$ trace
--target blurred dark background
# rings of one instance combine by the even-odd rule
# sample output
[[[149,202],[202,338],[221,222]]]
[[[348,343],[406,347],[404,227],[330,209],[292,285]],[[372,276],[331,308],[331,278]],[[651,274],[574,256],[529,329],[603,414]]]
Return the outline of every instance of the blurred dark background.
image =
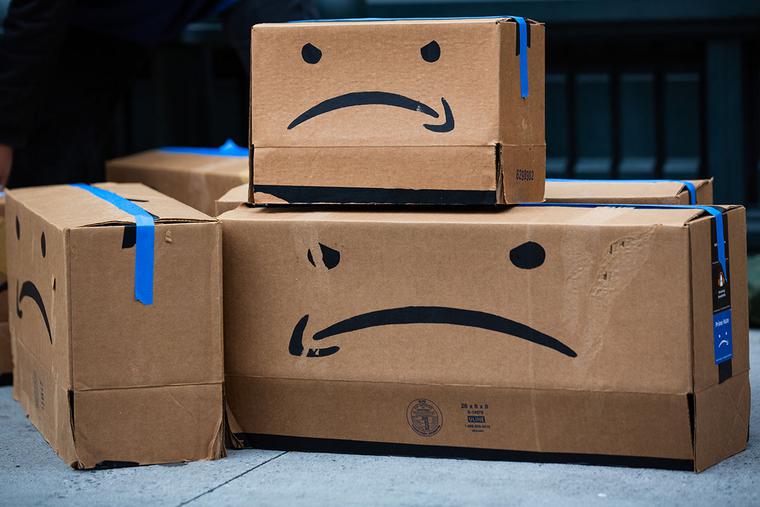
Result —
[[[680,178],[716,177],[716,201],[747,204],[750,247],[760,251],[760,27],[760,0],[507,0],[475,1],[453,0],[319,0],[322,17],[382,17],[461,16],[515,14],[547,22],[546,116],[549,176],[557,177],[610,178]],[[140,76],[119,108],[110,149],[112,157],[163,145],[216,146],[231,138],[245,146],[247,137],[248,80],[234,52],[226,45],[219,23],[212,19],[191,24],[176,42],[162,46],[142,69]],[[8,2],[0,0],[0,20]]]

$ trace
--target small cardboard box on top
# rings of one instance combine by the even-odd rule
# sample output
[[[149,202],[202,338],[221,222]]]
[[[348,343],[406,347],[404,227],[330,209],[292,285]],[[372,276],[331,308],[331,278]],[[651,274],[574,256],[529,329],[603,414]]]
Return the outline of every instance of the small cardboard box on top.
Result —
[[[223,359],[221,308],[221,225],[214,219],[142,185],[108,183],[95,187],[66,185],[9,190],[7,202],[8,279],[16,300],[10,322],[14,362],[14,394],[40,432],[66,463],[84,469],[113,466],[176,462],[223,457]],[[95,195],[100,188],[111,192]]]
[[[107,180],[115,182],[137,182],[142,183],[209,215],[213,215],[216,200],[228,190],[249,181],[248,150],[235,145],[233,141],[229,140],[218,148],[167,147],[139,153],[110,160],[106,164]]]
[[[12,361],[9,329],[8,324],[8,287],[6,275],[5,224],[4,216],[5,200],[4,193],[0,192],[0,385],[8,385],[12,383]]]
[[[698,204],[708,205],[713,203],[713,179],[685,180],[601,180],[579,179],[558,179],[548,178],[546,182],[545,201],[556,203],[568,202],[585,203],[659,204],[675,204],[679,205]]]
[[[506,204],[543,200],[545,168],[544,102],[544,25],[517,17],[462,19],[343,20],[254,25],[252,30],[251,141],[252,173],[250,199],[254,204]]]
[[[746,448],[749,405],[745,213],[742,207],[726,206],[716,219],[701,209],[659,209],[558,207],[538,204],[488,212],[308,211],[239,207],[220,216],[224,231],[226,387],[228,420],[237,444],[259,447],[358,448],[365,451],[507,457],[519,459],[615,463],[701,470]],[[718,238],[726,237],[725,249],[718,249],[714,233],[719,218]]]

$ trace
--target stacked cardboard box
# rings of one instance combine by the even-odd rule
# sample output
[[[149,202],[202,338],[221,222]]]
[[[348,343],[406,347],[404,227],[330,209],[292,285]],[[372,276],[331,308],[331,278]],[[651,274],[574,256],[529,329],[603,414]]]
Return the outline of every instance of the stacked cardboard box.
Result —
[[[10,323],[16,381],[14,392],[36,426],[67,463],[80,468],[220,458],[224,420],[232,445],[634,464],[702,470],[746,447],[749,407],[745,213],[739,206],[712,206],[712,181],[548,182],[549,203],[536,203],[544,196],[544,25],[516,17],[315,22],[253,27],[250,180],[241,188],[247,169],[238,155],[174,147],[110,162],[109,178],[141,181],[206,211],[220,213],[220,222],[142,185],[63,186],[13,190],[8,197],[8,277],[15,292]],[[224,355],[222,351],[222,250],[224,286]]]
[[[248,150],[237,146],[233,141],[229,140],[218,148],[167,147],[109,160],[106,165],[108,181],[119,182],[137,182],[142,183],[209,215],[214,214],[214,202],[231,188],[249,181]]]
[[[547,453],[584,461],[620,455],[642,463],[659,457],[666,466],[703,468],[745,448],[749,403],[744,209],[727,206],[721,216],[728,247],[724,262],[730,274],[721,279],[723,265],[711,247],[715,240],[715,219],[701,209],[574,208],[544,206],[461,213],[266,210],[241,207],[224,215],[225,299],[247,303],[225,305],[228,410],[233,432],[243,444],[268,445],[274,436],[366,442]],[[713,335],[713,323],[722,323],[728,306],[732,314],[723,334]],[[732,345],[733,359],[715,364]]]
[[[221,227],[216,220],[140,184],[108,184],[96,186],[50,186],[8,191],[7,218],[8,277],[15,299],[10,321],[14,360],[14,394],[44,437],[66,462],[79,469],[128,464],[163,463],[222,457],[223,453],[223,369],[221,307]]]
[[[450,205],[512,203],[542,200],[545,170],[544,85],[544,25],[521,18],[494,18],[418,20],[334,21],[255,25],[252,30],[251,138],[253,167],[250,194],[251,201],[262,204],[285,203],[440,204]]]
[[[525,204],[510,208],[367,209],[326,207],[321,204],[502,204],[541,199],[543,188],[543,26],[516,18],[472,20],[353,21],[256,26],[252,33],[252,175],[248,198],[254,204],[309,204],[313,207],[255,208],[235,205],[243,199],[236,188],[216,204],[224,229],[225,327],[227,413],[232,442],[241,445],[435,454],[506,456],[525,459],[637,464],[701,470],[745,448],[749,418],[748,343],[744,208],[734,206],[712,207],[695,204],[711,201],[711,182],[643,182],[619,184],[560,182],[547,193],[561,203]],[[420,127],[419,114],[442,118]],[[443,114],[428,107],[440,100]]]
[[[546,179],[545,202],[606,203],[641,204],[713,204],[713,179],[691,180],[610,180],[563,179]]]

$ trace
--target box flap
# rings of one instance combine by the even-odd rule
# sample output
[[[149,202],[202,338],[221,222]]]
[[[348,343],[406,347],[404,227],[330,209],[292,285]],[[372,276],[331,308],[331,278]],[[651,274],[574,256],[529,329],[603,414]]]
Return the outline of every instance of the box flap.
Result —
[[[442,17],[420,18],[350,18],[340,19],[306,20],[296,22],[284,23],[261,23],[254,26],[257,27],[277,27],[290,28],[302,26],[311,26],[315,25],[324,26],[380,25],[396,24],[413,25],[423,25],[432,23],[437,24],[461,24],[459,25],[475,24],[516,23],[511,16],[483,16],[481,17]],[[527,22],[533,25],[538,24],[543,24],[531,19],[525,18]]]
[[[596,200],[601,200],[607,198],[633,198],[645,196],[656,198],[674,197],[685,190],[685,185],[681,182],[665,180],[660,181],[652,180],[621,180],[617,181],[609,180],[582,180],[574,181],[566,179],[546,179],[546,199],[569,199],[581,196]],[[696,180],[691,183],[701,186],[706,180]]]
[[[105,201],[79,188],[69,185],[56,185],[16,189],[9,191],[20,204],[60,229],[67,229],[86,226],[135,223],[134,217]],[[211,222],[215,219],[143,185],[135,183],[100,183],[96,186],[115,193],[137,204],[155,217],[157,223],[168,222]]]
[[[229,220],[246,220],[251,218],[251,213],[256,213],[256,220],[267,220],[300,222],[309,221],[332,222],[375,222],[507,224],[534,223],[538,224],[612,226],[660,225],[681,227],[693,220],[707,214],[702,209],[682,208],[656,208],[644,209],[602,205],[591,207],[554,206],[544,205],[534,206],[527,204],[504,209],[488,209],[453,211],[443,209],[431,211],[381,209],[363,210],[338,210],[326,208],[275,209],[254,209],[242,208],[226,213],[225,218]]]
[[[690,464],[693,455],[687,397],[679,395],[501,388],[460,385],[452,386],[365,382],[341,382],[310,380],[259,378],[230,376],[227,380],[228,406],[233,432],[244,438],[246,433],[418,445],[449,446],[460,448],[493,449],[547,453],[568,453],[585,455],[587,463],[594,461],[593,455],[660,458],[680,460],[672,465]],[[542,460],[565,461],[560,457],[545,456]]]
[[[170,463],[198,460],[213,460],[225,456],[223,441],[223,409],[222,386],[218,384],[205,385],[171,386],[137,389],[118,389],[82,392],[72,392],[71,400],[73,416],[72,422],[77,461],[74,466],[84,469],[130,465]]]
[[[750,411],[750,388],[748,372],[735,376],[721,384],[715,385],[695,395],[695,470],[701,471],[736,453],[745,449],[749,435]]]

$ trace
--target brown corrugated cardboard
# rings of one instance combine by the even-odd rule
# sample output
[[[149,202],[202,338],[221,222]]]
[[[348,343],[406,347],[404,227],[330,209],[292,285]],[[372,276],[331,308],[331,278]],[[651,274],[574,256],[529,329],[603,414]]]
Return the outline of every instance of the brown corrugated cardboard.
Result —
[[[720,366],[715,364],[713,288],[725,298],[725,278],[710,249],[713,218],[702,209],[538,206],[527,205],[499,211],[438,212],[295,210],[239,207],[220,216],[224,230],[226,388],[230,428],[240,441],[259,446],[281,437],[331,440],[331,445],[342,442],[394,444],[393,449],[436,446],[447,450],[510,450],[531,458],[595,461],[619,457],[619,462],[702,469],[745,448],[749,407],[745,216],[743,207],[725,207],[721,218],[726,227],[734,357]]]
[[[310,22],[255,25],[252,30],[251,140],[252,174],[250,200],[255,203],[482,204],[542,201],[545,170],[544,104],[544,25],[519,18],[495,18]]]
[[[131,201],[155,217],[152,254],[152,305],[135,300],[142,265],[138,259],[146,236],[135,225],[135,217],[85,189],[74,186],[54,186],[13,190],[8,193],[7,214],[11,227],[5,232],[8,249],[8,279],[16,298],[9,323],[14,355],[14,394],[51,446],[71,467],[86,468],[124,464],[163,463],[222,457],[222,398],[223,366],[221,324],[221,226],[216,220],[140,184],[108,184],[97,185]]]
[[[238,186],[231,189],[216,201],[215,206],[215,217],[227,211],[234,209],[239,206],[239,205],[248,201],[248,184],[244,184],[239,186]]]
[[[619,180],[553,179],[549,178],[546,182],[545,201],[559,203],[565,202],[588,203],[665,204],[703,204],[708,205],[713,203],[713,179],[688,180]]]
[[[117,182],[140,182],[195,208],[209,215],[214,214],[214,202],[228,190],[249,180],[248,157],[225,154],[224,146],[219,149],[184,149],[172,148],[152,150],[107,161],[107,180]]]

